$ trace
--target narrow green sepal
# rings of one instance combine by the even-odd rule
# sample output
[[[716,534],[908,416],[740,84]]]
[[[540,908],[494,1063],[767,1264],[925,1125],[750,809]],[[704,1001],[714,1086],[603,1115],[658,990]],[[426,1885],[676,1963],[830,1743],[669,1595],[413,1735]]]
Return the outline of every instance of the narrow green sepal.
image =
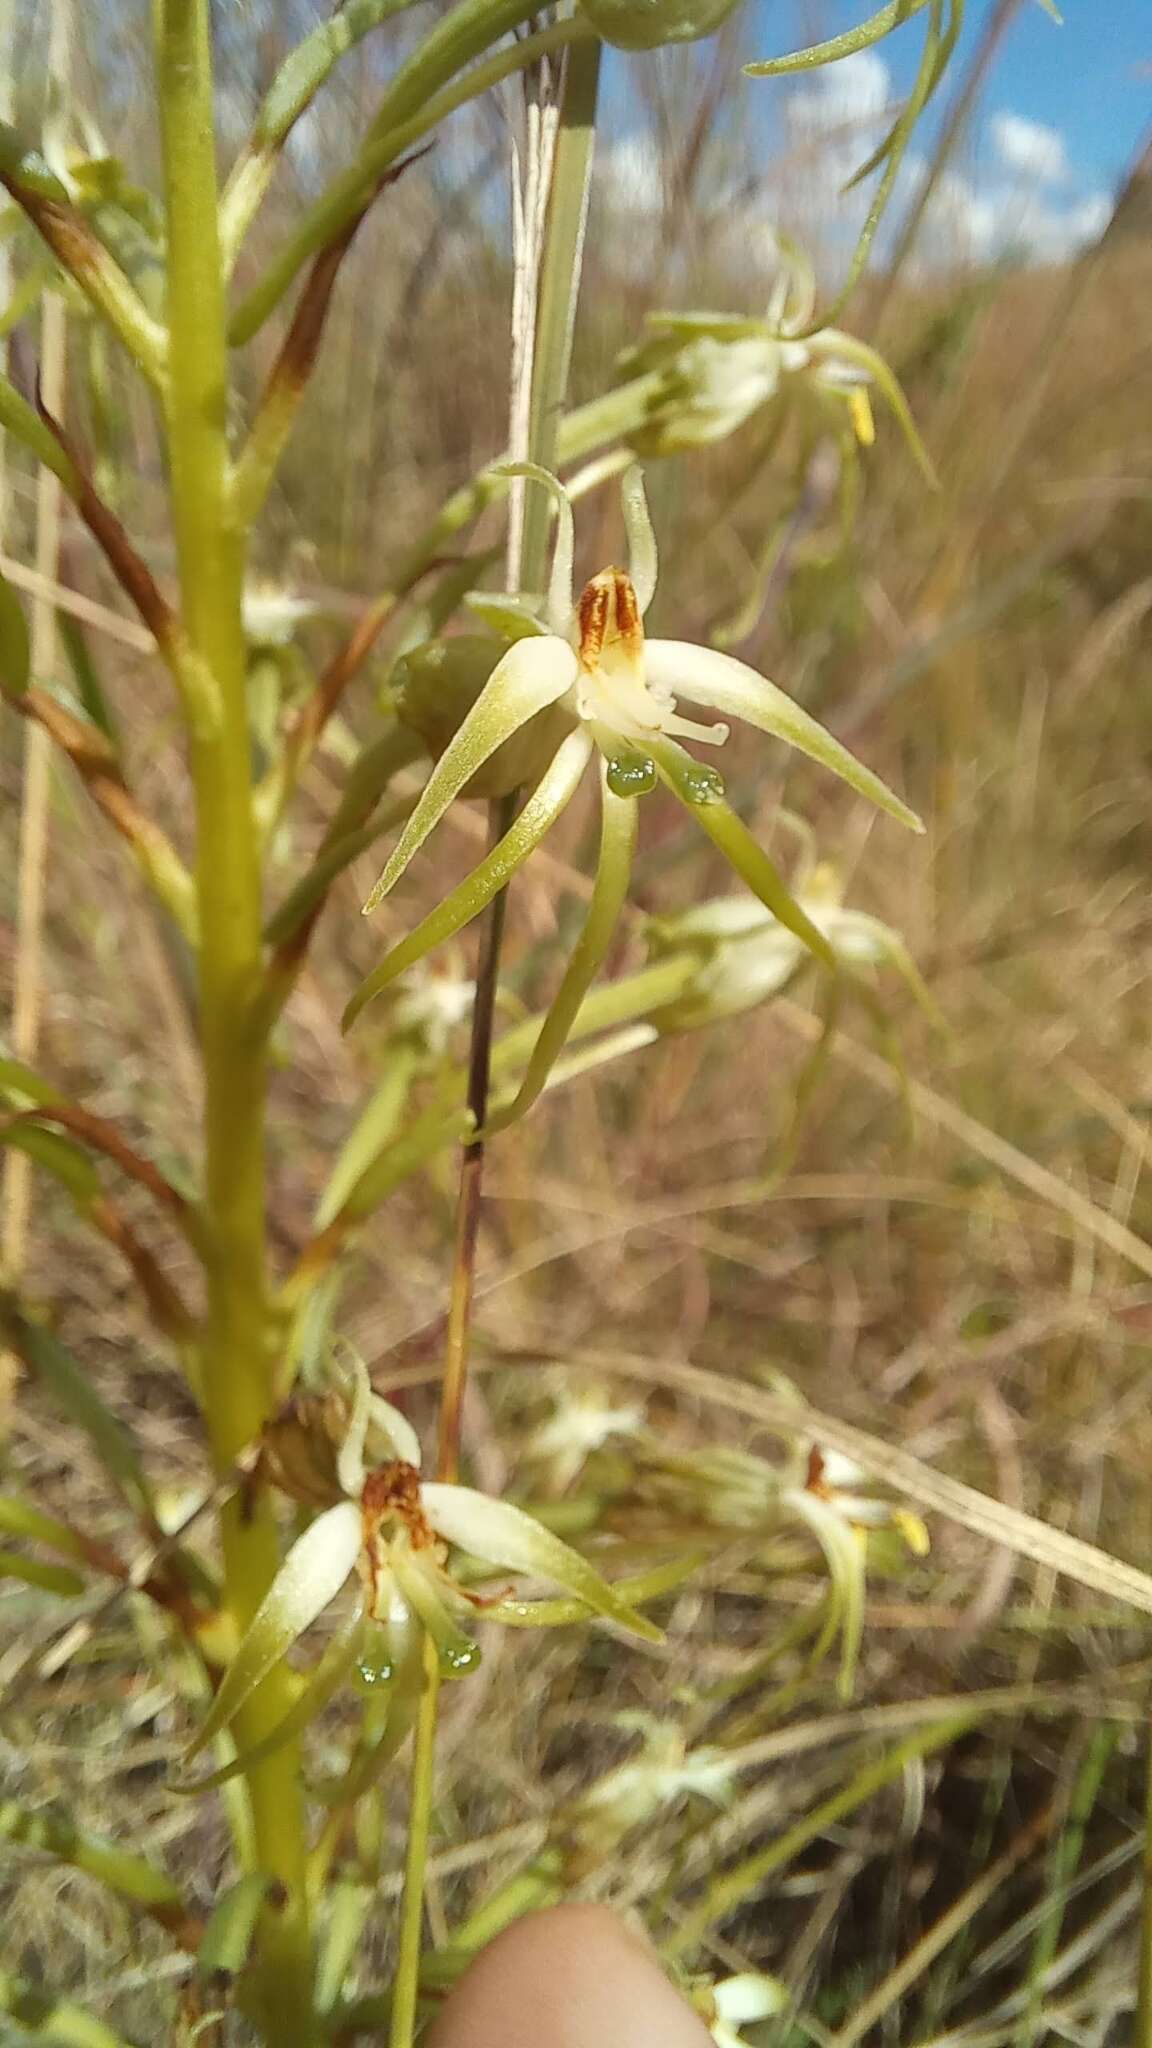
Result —
[[[490,1118],[486,1130],[491,1135],[523,1117],[543,1092],[555,1063],[564,1048],[580,1008],[608,951],[625,903],[634,858],[638,823],[638,800],[616,795],[610,786],[608,764],[601,761],[602,816],[600,850],[592,898],[581,934],[531,1053],[526,1074],[513,1101]]]
[[[663,1641],[662,1632],[635,1611],[583,1556],[522,1510],[464,1486],[430,1482],[421,1489],[425,1512],[437,1533],[468,1554],[497,1567],[550,1579],[580,1599],[587,1607],[651,1642]]]
[[[539,843],[575,792],[588,760],[592,743],[582,731],[569,734],[508,832],[477,867],[410,933],[360,985],[345,1009],[341,1027],[347,1032],[367,1005],[405,971],[477,917]]]

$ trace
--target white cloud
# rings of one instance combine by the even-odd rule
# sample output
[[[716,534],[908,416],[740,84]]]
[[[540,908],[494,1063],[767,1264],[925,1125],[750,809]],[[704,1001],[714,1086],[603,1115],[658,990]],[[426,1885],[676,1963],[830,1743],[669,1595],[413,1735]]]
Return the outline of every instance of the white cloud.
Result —
[[[811,85],[793,91],[788,102],[788,120],[797,126],[826,132],[842,128],[858,128],[878,121],[892,100],[891,74],[887,63],[872,50],[862,50],[820,71]]]
[[[1060,184],[1068,180],[1070,169],[1063,136],[1055,129],[1010,111],[995,114],[990,124],[993,146],[1004,168],[1038,185]]]
[[[614,205],[632,212],[655,213],[661,210],[665,200],[664,182],[659,152],[652,137],[640,131],[622,137],[596,157],[596,174]]]
[[[941,178],[926,220],[921,265],[944,260],[983,262],[1019,249],[1044,262],[1064,261],[1103,232],[1113,206],[1106,192],[1093,192],[1062,205],[1036,189],[1022,191],[1018,182],[1006,183],[1000,179],[978,184],[954,171]]]

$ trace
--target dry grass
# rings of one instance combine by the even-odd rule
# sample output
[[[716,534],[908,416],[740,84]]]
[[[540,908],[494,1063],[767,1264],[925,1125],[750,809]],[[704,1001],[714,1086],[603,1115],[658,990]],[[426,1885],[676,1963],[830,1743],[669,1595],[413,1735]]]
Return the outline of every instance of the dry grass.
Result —
[[[930,500],[884,429],[851,550],[822,529],[802,535],[782,597],[746,649],[911,796],[931,821],[928,841],[911,846],[766,746],[741,753],[730,787],[765,835],[780,801],[807,816],[859,902],[904,932],[948,1023],[945,1036],[884,991],[920,1102],[912,1127],[883,1064],[860,1062],[870,1021],[850,1012],[783,1178],[766,1193],[748,1186],[782,1141],[811,1011],[789,1003],[655,1048],[558,1096],[493,1154],[485,1208],[472,1458],[485,1483],[519,1477],[524,1442],[560,1388],[612,1378],[614,1356],[647,1359],[648,1422],[668,1446],[779,1449],[723,1406],[723,1378],[785,1376],[815,1405],[1138,1565],[1152,1557],[1148,1376],[1152,1321],[1152,1212],[1148,1187],[1149,554],[1152,363],[1140,327],[1152,263],[1139,249],[1069,274],[1011,274],[970,307],[960,290],[905,297],[888,337],[944,482]],[[1119,2043],[1130,2002],[1141,1815],[1136,1737],[1148,1622],[941,1521],[923,1563],[890,1554],[872,1578],[856,1699],[837,1709],[826,1675],[798,1679],[790,1655],[727,1708],[711,1696],[819,1594],[819,1561],[794,1539],[758,1558],[738,1546],[672,1603],[667,1651],[635,1655],[600,1633],[504,1639],[449,1703],[432,1927],[450,1928],[543,1841],[548,1816],[634,1742],[613,1719],[626,1708],[736,1741],[739,1796],[720,1814],[683,1802],[585,1873],[586,1889],[634,1906],[670,1936],[708,1871],[768,1845],[854,1775],[920,1699],[994,1697],[962,1741],[817,1838],[723,1923],[710,1948],[716,1969],[762,1965],[785,1976],[800,2016],[762,2039]],[[373,366],[370,404],[347,417],[368,347],[373,247],[349,279],[329,361],[271,516],[270,560],[311,535],[309,582],[363,596],[384,582],[390,547],[499,441],[499,332],[464,306],[452,259],[424,295],[438,349],[410,351],[397,381]],[[82,797],[61,781],[54,827],[45,1069],[167,1164],[194,1157],[196,1103],[180,964]],[[209,1904],[225,1852],[218,1817],[169,1795],[163,1775],[183,1710],[139,1679],[143,1615],[123,1607],[112,1627],[11,1712],[0,1756],[11,1793],[64,1802],[112,1833],[121,1817]],[[337,1021],[348,990],[444,876],[430,867],[370,929],[357,916],[372,857],[339,886],[285,1030],[275,1106],[273,1236],[284,1253],[301,1239],[328,1155],[378,1066],[376,1027],[342,1042]],[[202,1475],[189,1402],[153,1350],[119,1270],[44,1186],[29,1281],[174,1490]],[[82,1878],[22,1856],[3,1875],[6,1961],[84,1999],[132,2039],[155,2034],[162,1945]],[[427,1420],[443,1296],[452,1168],[446,1161],[393,1201],[372,1230],[349,1282],[345,1323],[383,1383],[405,1377],[415,1420]],[[663,619],[699,634],[730,614],[782,485],[725,447],[654,483],[664,550]],[[590,827],[578,811],[515,892],[506,965],[509,990],[533,1006],[553,983],[556,935],[572,925]],[[154,808],[183,839],[187,789],[148,667],[94,633],[92,647]],[[44,1502],[112,1537],[116,1516],[81,1448],[29,1394],[9,1446],[9,1469]],[[653,799],[635,902],[650,911],[709,894],[721,876]],[[622,1454],[592,1468],[616,1528],[634,1532],[660,1511],[649,1473]],[[285,873],[317,832],[341,773],[332,751],[312,768],[282,849]],[[42,1599],[5,1591],[2,1641],[21,1649],[50,1630]],[[687,1357],[719,1376],[710,1404],[671,1392],[666,1367]],[[370,735],[387,646],[348,704],[348,729]],[[10,720],[0,762],[3,855],[12,847],[17,757]],[[378,1983],[391,1917],[381,1906],[364,1947],[363,1982]],[[470,862],[482,823],[461,811],[442,867]],[[75,538],[69,575],[88,595],[109,596]],[[125,490],[127,514],[150,518],[147,471]],[[618,337],[599,319],[587,384]],[[404,230],[419,256],[424,192]],[[349,477],[331,461],[348,427]],[[640,957],[632,934],[612,968]]]

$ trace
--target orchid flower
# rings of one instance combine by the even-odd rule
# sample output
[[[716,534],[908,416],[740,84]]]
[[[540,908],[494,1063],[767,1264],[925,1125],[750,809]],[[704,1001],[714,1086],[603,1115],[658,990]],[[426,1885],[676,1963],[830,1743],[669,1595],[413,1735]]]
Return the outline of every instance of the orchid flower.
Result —
[[[820,1649],[839,1631],[840,1640],[839,1694],[846,1699],[851,1697],[863,1631],[868,1529],[893,1527],[915,1557],[926,1555],[930,1542],[924,1523],[915,1512],[859,1490],[866,1476],[861,1468],[842,1454],[815,1444],[808,1450],[803,1484],[786,1487],[779,1496],[781,1506],[806,1524],[822,1550],[829,1571],[830,1591],[827,1616],[820,1640]]]
[[[565,1870],[571,1880],[606,1859],[631,1831],[650,1822],[657,1814],[690,1797],[723,1809],[733,1797],[734,1769],[730,1756],[715,1746],[688,1747],[682,1729],[641,1711],[617,1715],[617,1726],[635,1728],[642,1737],[639,1751],[596,1781],[560,1813],[558,1831],[570,1845]]]
[[[838,327],[815,328],[816,284],[811,264],[790,240],[778,235],[779,270],[762,317],[703,312],[653,314],[648,319],[651,340],[625,353],[620,367],[631,374],[662,373],[666,388],[654,398],[647,421],[631,441],[638,451],[662,454],[724,438],[788,387],[807,390],[846,413],[853,440],[866,447],[876,438],[870,393],[879,392],[900,428],[910,452],[931,486],[938,481],[898,381],[880,353]]]
[[[712,1984],[706,1984],[693,1992],[692,2001],[708,2026],[717,2048],[746,2048],[742,2026],[777,2017],[788,2009],[790,1997],[787,1987],[778,1979],[759,1972],[743,1972]]]
[[[706,724],[679,712],[679,695],[738,718],[815,759],[900,822],[921,831],[917,816],[779,687],[733,657],[689,642],[646,639],[642,622],[656,588],[657,555],[638,469],[623,479],[623,502],[630,547],[629,572],[612,567],[593,577],[572,603],[573,523],[570,501],[558,479],[532,465],[517,465],[513,473],[526,475],[553,493],[558,513],[555,555],[543,623],[532,621],[495,664],[487,682],[440,757],[364,910],[370,912],[395,885],[451,805],[500,746],[544,710],[562,708],[567,729],[510,829],[483,861],[362,983],[346,1010],[345,1027],[400,974],[479,913],[535,848],[570,801],[593,757],[598,756],[602,811],[600,857],[588,918],[540,1034],[518,1096],[488,1128],[498,1128],[522,1114],[539,1095],[611,940],[627,893],[638,826],[638,798],[664,783],[765,906],[828,966],[836,965],[828,941],[795,901],[779,873],[725,799],[721,774],[684,749],[685,738],[716,749],[729,737],[728,723]]]
[[[699,903],[678,914],[651,919],[646,930],[652,959],[699,947],[701,968],[679,997],[652,1018],[659,1030],[684,1030],[742,1013],[787,990],[812,959],[797,935],[755,900],[743,895],[731,895]],[[900,934],[875,916],[844,906],[839,876],[829,863],[807,866],[792,885],[798,906],[827,940],[840,968],[852,975],[887,965],[899,974],[926,1015],[938,1026],[943,1021]]]
[[[615,1592],[586,1559],[522,1510],[463,1485],[425,1481],[420,1474],[420,1445],[407,1419],[373,1392],[363,1363],[354,1358],[338,1447],[333,1443],[333,1404],[282,1419],[274,1426],[272,1473],[308,1483],[290,1489],[312,1501],[336,1495],[293,1545],[237,1648],[213,1702],[185,1755],[189,1760],[227,1727],[263,1680],[355,1576],[356,1600],[287,1716],[258,1747],[261,1756],[307,1724],[357,1663],[367,1680],[387,1674],[395,1632],[419,1621],[436,1646],[445,1675],[462,1675],[479,1663],[479,1649],[458,1627],[459,1616],[486,1610],[499,1620],[501,1603],[467,1590],[449,1568],[450,1547],[499,1570],[550,1580],[576,1598],[588,1612],[606,1617],[647,1640],[660,1641],[660,1632]],[[320,1445],[310,1460],[284,1454],[303,1429]],[[255,1750],[196,1781],[197,1789],[252,1763]],[[521,1600],[515,1604],[517,1626],[532,1618]],[[386,1454],[386,1463],[368,1465],[367,1453]]]

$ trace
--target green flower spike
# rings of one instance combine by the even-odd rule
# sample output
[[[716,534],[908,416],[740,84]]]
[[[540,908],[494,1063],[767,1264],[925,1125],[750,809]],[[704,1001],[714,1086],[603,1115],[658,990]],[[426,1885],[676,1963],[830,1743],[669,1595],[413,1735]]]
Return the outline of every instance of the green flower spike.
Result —
[[[586,924],[543,1029],[519,1097],[499,1121],[519,1115],[542,1090],[575,1014],[605,955],[627,888],[635,839],[638,798],[662,782],[693,815],[755,895],[828,967],[836,964],[826,938],[793,898],[781,876],[726,801],[719,772],[688,754],[680,740],[721,746],[730,728],[686,718],[676,709],[679,694],[731,714],[807,754],[908,827],[923,829],[914,813],[781,689],[738,660],[694,643],[646,639],[642,623],[656,584],[656,550],[638,469],[623,479],[624,514],[630,545],[630,571],[610,567],[591,580],[572,604],[572,516],[563,486],[546,472],[524,464],[518,471],[550,489],[559,508],[556,556],[545,611],[546,632],[511,645],[442,755],[365,908],[370,909],[394,886],[453,802],[486,760],[528,720],[552,703],[564,709],[571,728],[510,831],[480,865],[361,985],[346,1011],[346,1027],[390,981],[477,914],[534,848],[571,796],[594,748],[600,753],[603,818],[600,867]]]
[[[346,1496],[317,1517],[292,1548],[236,1651],[210,1709],[186,1753],[187,1762],[230,1725],[260,1683],[329,1606],[355,1572],[360,1587],[353,1615],[347,1617],[286,1718],[258,1746],[262,1757],[320,1710],[357,1659],[368,1623],[395,1625],[414,1613],[433,1638],[448,1673],[460,1675],[479,1663],[479,1651],[459,1627],[456,1618],[491,1604],[456,1582],[447,1565],[450,1545],[493,1567],[548,1580],[576,1598],[585,1608],[650,1641],[661,1641],[660,1631],[618,1595],[586,1559],[522,1510],[462,1485],[422,1482],[418,1466],[419,1448],[405,1419],[373,1394],[363,1364],[353,1358],[354,1388],[335,1471]],[[387,1463],[365,1469],[365,1446],[392,1451]],[[223,1776],[247,1765],[255,1750],[225,1766]],[[217,1772],[193,1788],[219,1779]]]

